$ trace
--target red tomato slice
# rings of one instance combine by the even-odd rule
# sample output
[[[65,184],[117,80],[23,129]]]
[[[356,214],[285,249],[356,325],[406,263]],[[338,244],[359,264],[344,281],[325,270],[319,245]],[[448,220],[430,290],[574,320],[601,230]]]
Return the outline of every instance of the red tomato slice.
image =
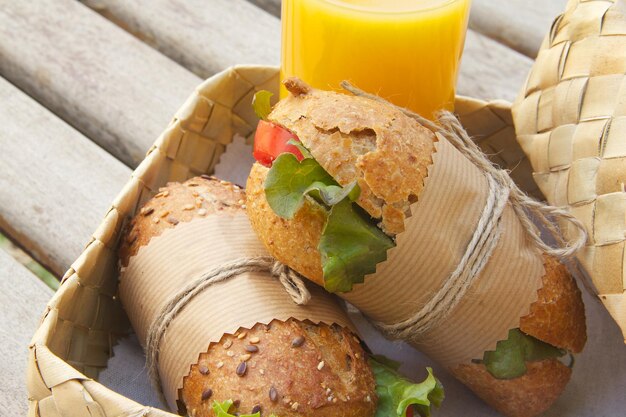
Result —
[[[264,166],[271,167],[273,161],[282,153],[291,153],[295,155],[300,162],[304,157],[297,147],[288,143],[291,140],[299,141],[298,137],[287,129],[273,123],[261,120],[257,127],[254,140],[253,155],[255,159]]]
[[[413,406],[408,406],[406,412],[406,417],[414,417],[414,415]]]

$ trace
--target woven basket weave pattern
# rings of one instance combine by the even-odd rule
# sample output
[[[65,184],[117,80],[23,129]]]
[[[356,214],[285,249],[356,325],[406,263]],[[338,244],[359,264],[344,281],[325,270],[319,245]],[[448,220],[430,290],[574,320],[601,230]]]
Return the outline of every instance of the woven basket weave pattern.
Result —
[[[250,105],[254,92],[264,89],[278,92],[278,69],[271,67],[234,67],[214,76],[202,84],[179,110],[174,119],[156,142],[116,199],[85,249],[66,274],[59,290],[49,303],[40,326],[32,340],[29,352],[28,387],[30,400],[29,416],[53,417],[66,415],[79,416],[173,416],[164,411],[141,405],[112,391],[93,380],[110,358],[114,342],[129,331],[128,321],[116,297],[118,274],[117,246],[124,224],[140,206],[169,181],[182,181],[203,173],[211,173],[235,134],[243,135],[250,144],[257,120]],[[522,150],[516,145],[509,105],[504,102],[487,103],[465,98],[458,98],[457,108],[462,120],[486,152],[505,168],[513,168],[522,187],[532,190],[534,186]]]
[[[531,161],[536,181],[550,204],[560,206],[568,206],[573,214],[583,222],[589,235],[588,246],[580,253],[579,258],[585,270],[589,272],[603,301],[622,328],[626,330],[626,313],[624,264],[626,231],[626,88],[626,2],[622,0],[569,1],[566,12],[556,19],[540,50],[535,64],[513,109],[519,142]]]

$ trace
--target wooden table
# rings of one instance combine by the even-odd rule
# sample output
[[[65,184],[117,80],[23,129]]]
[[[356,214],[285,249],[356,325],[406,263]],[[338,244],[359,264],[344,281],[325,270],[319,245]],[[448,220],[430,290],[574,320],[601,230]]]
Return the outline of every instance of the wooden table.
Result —
[[[46,0],[24,1],[0,0],[0,229],[55,274],[61,276],[82,249],[122,185],[179,106],[201,80],[233,64],[278,64],[280,43],[279,0],[83,0]],[[527,74],[540,43],[553,17],[561,11],[566,0],[474,0],[471,23],[459,83],[459,93],[482,98],[513,99]],[[51,291],[9,255],[0,252],[0,376],[0,416],[25,415],[28,406],[24,380],[27,345]]]

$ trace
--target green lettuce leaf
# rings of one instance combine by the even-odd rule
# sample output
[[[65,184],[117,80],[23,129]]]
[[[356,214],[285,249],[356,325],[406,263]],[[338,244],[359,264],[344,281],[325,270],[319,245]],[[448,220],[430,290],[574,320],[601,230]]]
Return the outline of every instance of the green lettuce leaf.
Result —
[[[275,160],[268,174],[264,185],[267,200],[270,206],[280,217],[291,219],[299,209],[307,196],[311,197],[318,203],[329,208],[348,197],[352,202],[358,198],[360,190],[356,182],[343,187],[338,184],[314,159],[305,159],[300,163],[292,153],[283,153]]]
[[[268,174],[264,185],[266,198],[270,206],[276,214],[284,218],[291,219],[301,207],[307,194],[316,191],[332,200],[342,194],[342,189],[326,171],[313,159],[304,159],[300,163],[292,153],[283,153],[275,160]]]
[[[502,379],[511,379],[519,377],[525,374],[527,369],[526,364],[527,361],[538,361],[546,359],[561,357],[567,353],[566,351],[555,347],[539,340],[522,332],[518,329],[511,329],[506,340],[500,341],[497,343],[495,351],[486,351],[483,357],[483,362],[486,368],[495,378]]]
[[[266,90],[262,90],[255,93],[252,102],[253,109],[258,118],[262,120],[266,120],[268,116],[271,112],[271,106],[270,99],[274,94]]]
[[[422,417],[430,416],[433,405],[439,408],[444,398],[443,386],[434,376],[431,368],[427,368],[428,374],[427,378],[421,383],[415,383],[400,375],[397,371],[397,364],[382,356],[373,356],[369,361],[376,380],[376,389],[378,397],[378,406],[375,417],[406,417],[407,408],[413,406],[414,410]]]
[[[313,158],[306,158],[300,161],[292,154],[284,153],[277,158],[269,171],[264,184],[266,198],[270,206],[277,215],[287,219],[292,219],[307,198],[325,210],[327,217],[318,248],[321,254],[325,288],[331,292],[341,292],[350,291],[355,283],[363,282],[364,276],[375,272],[376,264],[387,259],[386,251],[395,246],[393,240],[379,229],[372,218],[354,202],[359,197],[360,189],[356,182],[342,187]]]
[[[262,413],[258,412],[253,414],[230,414],[229,411],[233,404],[233,400],[225,400],[227,401],[221,402],[214,401],[212,406],[213,410],[217,417],[237,417],[235,416],[244,417],[260,417]],[[270,417],[276,417],[273,413]]]
[[[360,207],[346,199],[332,206],[318,246],[321,256],[326,290],[333,292],[343,292],[350,291],[355,283],[363,283],[365,275],[375,272],[377,263],[387,259],[387,250],[395,246],[394,242],[375,225],[372,220]]]
[[[309,159],[313,159],[313,158],[310,152],[299,140],[291,139],[287,142],[287,143],[291,145],[294,145],[302,154],[304,158]]]

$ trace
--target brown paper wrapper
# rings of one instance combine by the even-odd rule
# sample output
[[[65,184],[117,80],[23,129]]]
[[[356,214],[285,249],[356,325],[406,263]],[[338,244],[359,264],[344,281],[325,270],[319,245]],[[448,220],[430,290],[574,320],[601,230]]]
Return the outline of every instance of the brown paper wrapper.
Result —
[[[550,204],[565,207],[585,225],[589,238],[586,246],[578,254],[578,260],[592,280],[603,303],[626,337],[626,187],[626,34],[626,14],[624,1],[586,1],[570,0],[564,14],[557,17],[543,43],[531,72],[514,105],[513,112],[518,140],[532,165],[534,179]]]
[[[411,216],[405,220],[405,231],[397,236],[397,246],[388,252],[388,259],[378,265],[376,273],[366,277],[363,284],[357,284],[352,292],[341,295],[375,321],[392,324],[402,321],[419,311],[456,268],[476,228],[487,198],[488,188],[485,176],[445,139],[439,136],[429,173],[418,201],[411,206]],[[528,313],[530,306],[537,298],[537,290],[541,287],[544,271],[541,253],[528,242],[524,230],[512,208],[508,204],[503,213],[500,226],[503,230],[497,246],[487,264],[460,303],[441,324],[409,341],[437,361],[451,368],[474,359],[482,359],[484,351],[495,349],[497,341],[506,339],[508,330],[519,326],[520,318]]]
[[[279,71],[277,67],[253,66],[235,66],[215,75],[197,87],[162,133],[108,209],[104,218],[92,235],[84,250],[64,276],[63,283],[48,304],[43,319],[29,347],[28,371],[29,417],[56,417],[60,415],[74,415],[78,409],[109,416],[131,415],[172,417],[176,415],[131,400],[97,382],[98,374],[113,354],[112,345],[130,329],[117,295],[119,279],[117,245],[123,231],[126,219],[133,216],[138,208],[170,181],[182,181],[204,173],[214,173],[218,162],[232,157],[226,150],[236,133],[250,145],[258,120],[249,103],[257,90],[270,90],[278,97]],[[509,168],[522,175],[514,178],[523,189],[532,190],[535,185],[525,181],[531,174],[526,172],[522,152],[515,143],[509,106],[502,102],[487,102],[457,96],[456,107],[463,123],[487,153],[503,168]],[[237,162],[242,171],[246,160],[240,157]],[[220,245],[214,244],[209,253]]]
[[[159,357],[159,371],[166,400],[171,409],[176,409],[176,400],[184,378],[201,353],[206,352],[211,343],[217,343],[224,334],[233,334],[240,328],[249,329],[258,323],[266,324],[276,319],[283,321],[291,318],[319,323],[335,324],[355,330],[344,312],[333,297],[315,285],[308,285],[312,298],[306,306],[299,306],[294,303],[280,282],[268,273],[248,272],[210,286],[191,300],[172,321],[160,342]],[[180,224],[154,238],[133,257],[122,271],[119,290],[121,298],[141,343],[145,347],[148,329],[163,307],[179,289],[206,272],[235,259],[269,256],[252,230],[245,212],[237,215],[218,214]]]

